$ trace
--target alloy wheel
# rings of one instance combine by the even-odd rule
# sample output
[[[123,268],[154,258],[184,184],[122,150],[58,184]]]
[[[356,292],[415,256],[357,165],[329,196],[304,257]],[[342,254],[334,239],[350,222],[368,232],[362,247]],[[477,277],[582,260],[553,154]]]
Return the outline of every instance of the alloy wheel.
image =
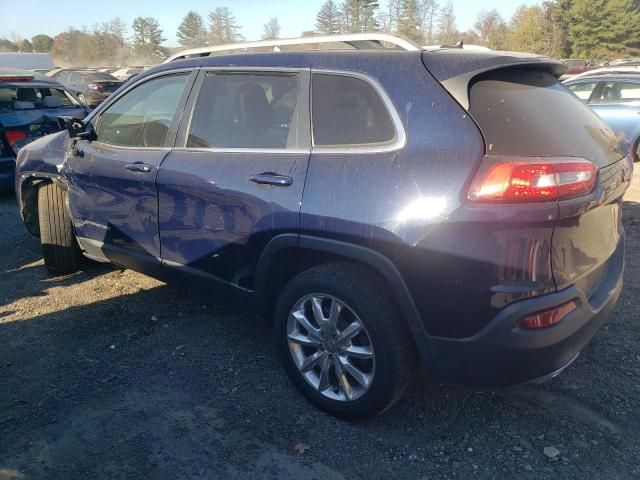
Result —
[[[287,323],[288,346],[296,367],[308,384],[325,397],[342,402],[351,402],[365,395],[371,386],[375,372],[375,356],[372,341],[362,321],[346,303],[333,296],[325,294],[310,294],[299,299],[290,311]]]

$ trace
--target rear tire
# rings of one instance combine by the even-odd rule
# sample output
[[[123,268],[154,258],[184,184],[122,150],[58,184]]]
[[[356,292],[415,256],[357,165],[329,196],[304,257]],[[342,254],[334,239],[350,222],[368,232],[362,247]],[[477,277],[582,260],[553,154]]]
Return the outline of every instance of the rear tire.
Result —
[[[67,195],[61,188],[51,182],[40,187],[38,191],[38,207],[40,234],[44,262],[49,272],[59,275],[73,273],[78,270],[80,253],[72,223],[66,204]]]
[[[417,355],[407,327],[392,299],[384,281],[368,268],[347,263],[336,262],[318,266],[297,275],[284,288],[278,300],[275,312],[274,325],[277,350],[288,376],[305,397],[318,408],[340,418],[349,419],[362,419],[382,413],[401,398],[415,371]],[[327,330],[335,333],[327,334],[321,325],[330,318],[334,300],[339,304],[338,322],[342,327]],[[364,327],[361,333],[345,343],[340,331],[345,332],[358,320]],[[303,311],[308,312],[312,326],[320,326],[312,335],[304,327],[298,328],[299,317]],[[313,308],[313,300],[322,299],[322,322],[312,323],[319,316]],[[327,355],[312,369],[303,366],[307,360],[316,355]],[[371,352],[371,359],[364,360],[363,352]],[[309,340],[321,342],[320,346],[310,346]],[[364,377],[368,380],[364,388],[361,382]],[[328,371],[323,382],[324,367]],[[351,356],[353,351],[358,351],[357,355]],[[323,339],[317,338],[319,332]],[[338,376],[339,368],[343,374]],[[354,364],[359,370],[353,370]]]

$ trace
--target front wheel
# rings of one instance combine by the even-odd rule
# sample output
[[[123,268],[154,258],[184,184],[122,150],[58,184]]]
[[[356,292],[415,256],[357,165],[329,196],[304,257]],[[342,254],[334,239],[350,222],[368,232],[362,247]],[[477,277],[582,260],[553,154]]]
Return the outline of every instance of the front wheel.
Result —
[[[38,209],[41,245],[45,265],[50,272],[58,275],[72,273],[78,270],[80,254],[71,220],[66,204],[66,192],[52,182],[40,187],[38,191]]]
[[[385,285],[377,275],[366,268],[344,263],[332,263],[313,268],[298,275],[286,286],[278,301],[275,314],[275,331],[278,351],[287,373],[298,389],[317,407],[338,417],[349,419],[366,418],[385,411],[401,397],[414,372],[416,357],[415,350],[407,329],[392,300]]]

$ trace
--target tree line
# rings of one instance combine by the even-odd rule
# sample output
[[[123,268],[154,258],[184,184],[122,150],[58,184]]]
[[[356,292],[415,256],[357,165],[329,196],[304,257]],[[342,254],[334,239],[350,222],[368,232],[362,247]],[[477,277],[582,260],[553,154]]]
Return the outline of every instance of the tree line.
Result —
[[[324,35],[365,32],[387,32],[411,39],[422,45],[436,45],[451,44],[461,40],[495,49],[529,52],[563,58],[580,58],[597,61],[640,55],[640,0],[546,0],[533,6],[520,5],[510,19],[505,19],[496,9],[480,11],[472,28],[462,31],[458,29],[455,10],[452,1],[426,0],[388,0],[385,4],[375,0],[327,0],[316,13],[314,30],[302,35]],[[136,17],[130,26],[131,36],[127,25],[120,17],[96,25],[91,29],[70,29],[53,37],[41,34],[28,39],[0,39],[0,51],[46,52],[54,55],[59,62],[78,64],[115,65],[159,62],[171,52],[163,44],[166,40],[158,21],[152,17]],[[242,27],[229,7],[219,7],[204,16],[194,11],[187,12],[177,30],[176,38],[183,48],[242,42],[246,40],[241,33]],[[280,38],[281,28],[278,18],[272,17],[263,26],[262,39]]]

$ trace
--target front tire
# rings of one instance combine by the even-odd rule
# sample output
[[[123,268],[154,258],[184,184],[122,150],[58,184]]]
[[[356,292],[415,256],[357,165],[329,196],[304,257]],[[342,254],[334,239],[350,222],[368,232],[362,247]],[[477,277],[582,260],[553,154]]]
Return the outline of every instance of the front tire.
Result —
[[[57,275],[73,273],[78,270],[80,254],[71,220],[66,204],[67,195],[62,189],[53,183],[49,183],[40,187],[38,191],[38,209],[41,245],[45,265],[50,272]]]
[[[336,262],[315,267],[296,276],[286,285],[277,302],[274,326],[278,352],[288,376],[305,397],[321,410],[344,419],[362,419],[382,413],[400,399],[413,375],[417,356],[407,328],[392,299],[384,282],[373,272],[362,266]]]

